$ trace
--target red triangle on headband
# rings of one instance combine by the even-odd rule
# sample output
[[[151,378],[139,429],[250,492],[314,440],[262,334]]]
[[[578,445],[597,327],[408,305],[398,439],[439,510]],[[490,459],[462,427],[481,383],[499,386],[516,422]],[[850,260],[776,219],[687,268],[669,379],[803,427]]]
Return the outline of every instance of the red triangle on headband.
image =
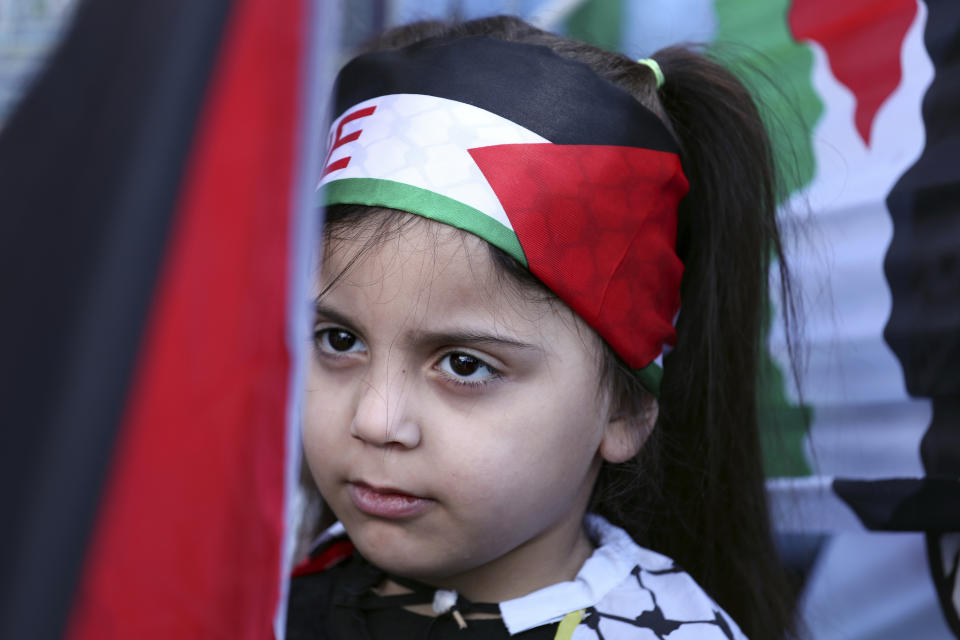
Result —
[[[675,252],[678,204],[689,188],[676,154],[633,147],[539,144],[499,145],[468,150],[499,199],[517,235],[532,272],[594,328],[632,368],[643,368],[660,354],[663,343],[674,344],[677,336],[672,321],[678,309],[683,266]]]

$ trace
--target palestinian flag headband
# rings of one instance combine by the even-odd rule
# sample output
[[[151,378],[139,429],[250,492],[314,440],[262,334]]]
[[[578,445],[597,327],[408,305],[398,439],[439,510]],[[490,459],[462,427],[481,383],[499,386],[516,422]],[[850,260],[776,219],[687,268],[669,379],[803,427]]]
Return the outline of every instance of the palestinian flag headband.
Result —
[[[682,264],[675,252],[678,203],[688,190],[674,139],[657,117],[627,93],[599,76],[584,64],[559,56],[548,48],[485,37],[428,40],[403,49],[364,54],[352,60],[338,75],[334,93],[336,119],[332,125],[321,183],[326,204],[359,204],[404,210],[466,230],[507,252],[526,267],[598,332],[628,365],[639,370],[645,386],[657,395],[661,371],[656,362],[665,346],[675,344],[674,318],[679,308]]]

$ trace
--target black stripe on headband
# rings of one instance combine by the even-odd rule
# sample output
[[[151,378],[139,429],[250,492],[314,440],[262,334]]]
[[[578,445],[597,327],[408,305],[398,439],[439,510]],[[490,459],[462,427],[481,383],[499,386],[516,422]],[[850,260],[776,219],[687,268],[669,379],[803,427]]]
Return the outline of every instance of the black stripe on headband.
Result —
[[[595,73],[586,64],[560,56],[547,47],[506,41],[485,36],[472,36],[464,38],[432,38],[401,49],[375,52],[357,56],[340,71],[335,86],[335,117],[358,103],[378,96],[402,93],[430,95],[473,105],[501,116],[538,134],[555,144],[568,145],[603,145],[636,147],[678,153],[677,145],[662,122],[628,93]]]

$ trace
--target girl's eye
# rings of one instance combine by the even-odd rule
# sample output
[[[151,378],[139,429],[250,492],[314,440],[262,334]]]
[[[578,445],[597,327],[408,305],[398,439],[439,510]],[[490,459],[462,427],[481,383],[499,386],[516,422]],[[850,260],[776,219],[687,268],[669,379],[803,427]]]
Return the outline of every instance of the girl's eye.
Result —
[[[340,328],[329,328],[315,331],[315,341],[319,350],[332,354],[341,354],[345,353],[363,351],[365,347],[364,343],[357,336],[350,332]]]
[[[454,352],[445,355],[438,364],[438,368],[457,383],[464,384],[483,384],[500,376],[500,372],[482,360],[469,354],[458,352]]]

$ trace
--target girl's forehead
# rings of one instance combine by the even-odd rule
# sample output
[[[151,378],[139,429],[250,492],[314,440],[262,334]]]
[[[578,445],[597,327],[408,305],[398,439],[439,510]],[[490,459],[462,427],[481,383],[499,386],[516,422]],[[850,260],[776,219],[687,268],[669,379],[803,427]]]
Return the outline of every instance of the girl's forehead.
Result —
[[[363,270],[367,276],[379,269],[384,279],[418,272],[438,278],[451,271],[461,276],[469,276],[473,285],[484,284],[494,276],[494,270],[488,247],[483,240],[452,227],[422,217],[403,214],[398,221],[365,220],[351,228],[342,227],[328,237],[320,279],[328,284],[335,278],[353,282],[352,273]]]
[[[515,285],[506,283],[494,266],[488,245],[476,236],[428,219],[412,216],[402,224],[390,226],[366,224],[350,233],[338,233],[327,244],[320,280],[320,287],[330,287],[328,294],[343,288],[363,289],[368,298],[373,292],[383,296],[416,293],[418,298],[444,296],[473,302],[510,300],[520,303],[526,302]]]

